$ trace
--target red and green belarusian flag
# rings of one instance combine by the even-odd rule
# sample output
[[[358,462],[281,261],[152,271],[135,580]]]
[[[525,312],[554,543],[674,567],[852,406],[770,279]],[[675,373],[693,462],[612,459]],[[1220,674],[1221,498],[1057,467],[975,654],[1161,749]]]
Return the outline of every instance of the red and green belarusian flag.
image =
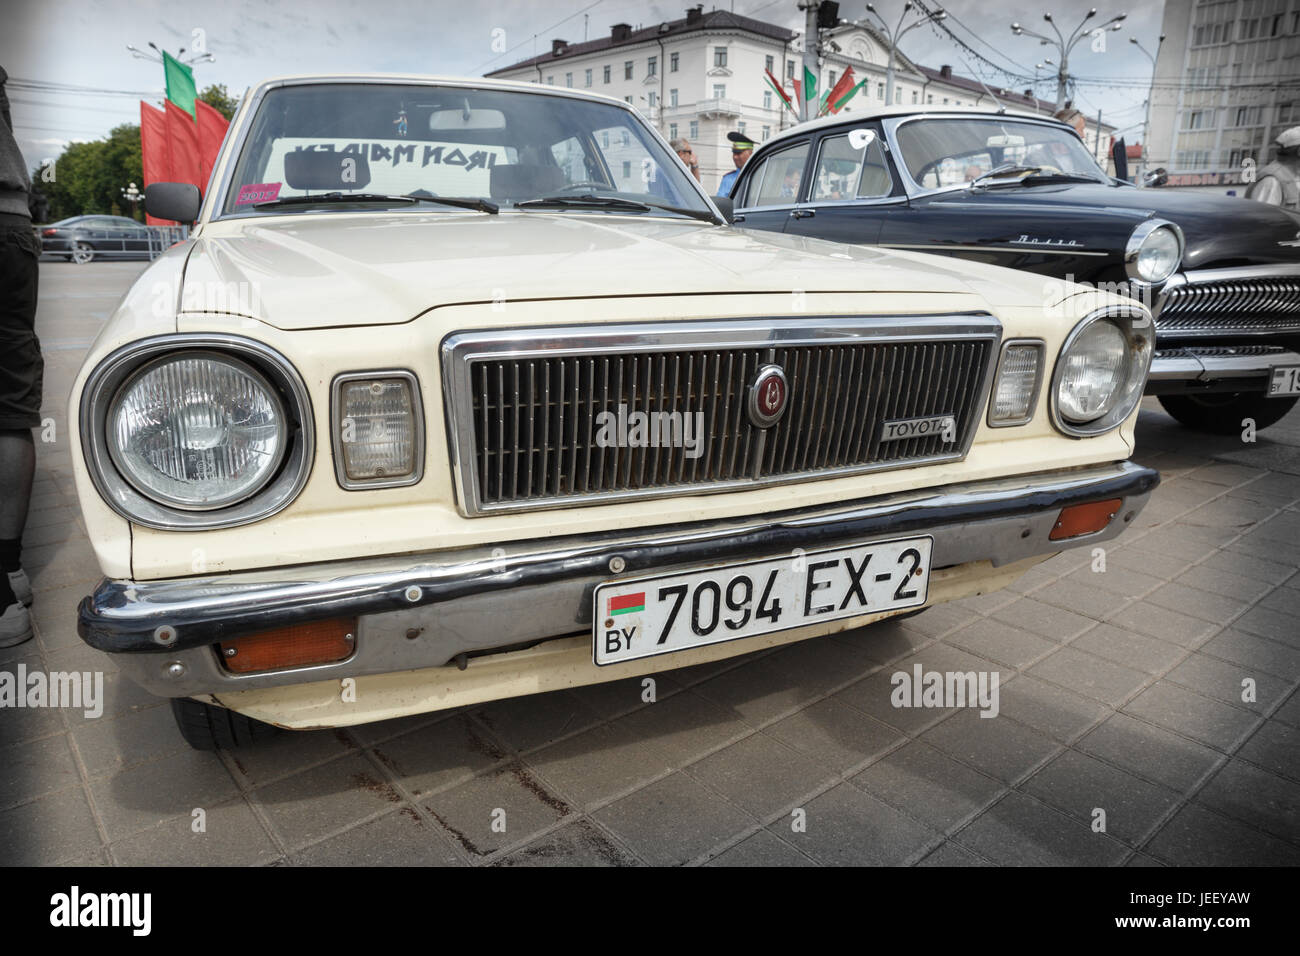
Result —
[[[623,614],[645,611],[645,591],[630,594],[612,597],[608,598],[608,612],[611,617]]]
[[[850,66],[828,93],[826,108],[832,113],[836,113],[856,95],[862,84],[855,84],[853,70]]]
[[[765,70],[765,76],[767,81],[773,90],[785,105],[788,108],[798,116],[798,111],[790,97],[784,90],[773,75],[769,70]]]

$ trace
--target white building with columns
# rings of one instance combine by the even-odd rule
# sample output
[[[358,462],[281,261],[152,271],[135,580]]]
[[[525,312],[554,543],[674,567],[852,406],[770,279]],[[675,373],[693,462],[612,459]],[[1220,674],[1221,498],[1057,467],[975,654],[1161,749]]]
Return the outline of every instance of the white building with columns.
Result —
[[[802,41],[786,28],[722,10],[705,11],[699,6],[687,10],[683,18],[648,26],[613,25],[607,36],[579,43],[553,38],[551,51],[490,72],[491,77],[588,90],[620,98],[638,108],[668,140],[683,137],[690,141],[700,162],[701,180],[707,191],[714,192],[722,175],[734,168],[726,132],[741,131],[758,144],[798,122],[765,81],[765,68],[780,80],[794,100],[793,77],[802,76]],[[954,75],[948,65],[933,70],[895,52],[894,100],[899,105],[1007,106],[1051,115],[1054,104],[1032,96],[1030,91],[1010,91]],[[890,46],[882,34],[866,25],[846,23],[823,32],[818,92],[831,88],[849,66],[865,85],[845,108],[846,113],[884,106]],[[1103,162],[1111,127],[1089,122],[1084,139]]]

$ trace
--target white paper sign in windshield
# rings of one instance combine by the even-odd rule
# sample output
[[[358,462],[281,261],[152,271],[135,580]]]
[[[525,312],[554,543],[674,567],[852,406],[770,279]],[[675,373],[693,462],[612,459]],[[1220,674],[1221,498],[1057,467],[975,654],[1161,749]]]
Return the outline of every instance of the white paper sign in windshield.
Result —
[[[284,180],[284,156],[294,150],[317,150],[364,157],[369,165],[370,181],[363,191],[374,193],[404,194],[425,190],[437,196],[489,196],[490,169],[498,163],[511,163],[513,150],[497,146],[398,139],[366,140],[285,137],[275,141],[267,165],[265,182]],[[309,191],[290,189],[286,181],[279,195],[298,195]]]

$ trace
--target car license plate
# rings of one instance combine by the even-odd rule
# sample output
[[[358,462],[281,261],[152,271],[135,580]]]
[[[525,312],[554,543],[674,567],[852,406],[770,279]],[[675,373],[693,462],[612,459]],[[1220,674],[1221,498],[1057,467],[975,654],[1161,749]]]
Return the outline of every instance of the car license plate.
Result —
[[[713,644],[736,640],[828,621],[922,605],[927,598],[933,538],[924,536],[756,560],[732,565],[601,584],[594,591],[594,664],[603,666]]]
[[[1300,395],[1300,366],[1284,366],[1272,368],[1271,373],[1271,379],[1268,393],[1269,397],[1276,397]]]

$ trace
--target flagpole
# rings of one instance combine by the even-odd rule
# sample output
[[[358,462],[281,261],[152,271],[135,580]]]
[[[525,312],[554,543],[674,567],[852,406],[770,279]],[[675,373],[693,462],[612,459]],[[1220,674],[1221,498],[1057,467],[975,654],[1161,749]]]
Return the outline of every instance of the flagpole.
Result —
[[[810,119],[808,103],[816,98],[816,86],[809,87],[807,79],[810,75],[816,84],[819,73],[817,60],[818,32],[818,14],[819,0],[807,0],[798,5],[805,13],[805,28],[803,62],[805,82],[799,105],[800,119],[804,121]]]

